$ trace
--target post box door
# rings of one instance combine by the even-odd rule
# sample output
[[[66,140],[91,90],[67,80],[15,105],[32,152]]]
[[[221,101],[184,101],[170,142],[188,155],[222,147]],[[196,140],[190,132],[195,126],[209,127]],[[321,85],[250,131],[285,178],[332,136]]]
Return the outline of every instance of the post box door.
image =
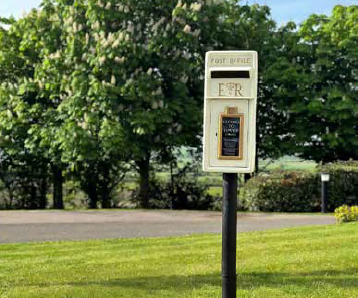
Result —
[[[213,167],[247,167],[248,165],[248,142],[249,108],[249,101],[241,99],[240,100],[236,99],[210,99],[210,104],[208,105],[210,108],[210,127],[209,150],[209,165]],[[243,123],[242,132],[240,135],[240,142],[242,142],[242,158],[238,160],[239,159],[232,159],[223,157],[219,157],[220,144],[219,139],[221,135],[222,138],[222,132],[219,131],[221,118],[220,115],[224,113],[227,107],[233,108],[236,107],[238,114],[243,115],[242,121]]]

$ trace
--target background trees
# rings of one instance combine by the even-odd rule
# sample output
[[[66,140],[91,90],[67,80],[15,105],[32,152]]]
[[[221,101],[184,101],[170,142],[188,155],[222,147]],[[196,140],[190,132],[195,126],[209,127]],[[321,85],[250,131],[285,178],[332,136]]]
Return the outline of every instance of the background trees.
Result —
[[[9,198],[6,204],[8,208],[44,208],[47,204],[46,196],[48,185],[48,165],[46,157],[41,148],[27,149],[28,132],[34,124],[40,121],[42,98],[37,96],[34,80],[35,66],[39,56],[35,48],[27,48],[23,41],[29,30],[36,26],[37,14],[31,14],[19,21],[11,20],[1,20],[11,26],[8,30],[0,29],[0,85],[0,157],[1,167],[0,174]],[[21,197],[16,201],[14,197]],[[24,89],[25,85],[30,88]]]
[[[150,1],[140,0],[108,1],[44,0],[40,10],[34,10],[17,21],[1,19],[2,23],[11,24],[9,29],[0,28],[0,142],[1,178],[11,198],[20,187],[20,180],[29,186],[23,187],[25,208],[46,207],[46,192],[52,186],[54,207],[63,208],[62,188],[66,177],[76,180],[87,196],[90,207],[111,207],[113,192],[126,173],[133,170],[137,172],[139,189],[138,199],[142,207],[149,207],[152,162],[177,166],[175,152],[180,146],[200,148],[201,144],[204,61],[205,52],[209,50],[255,50],[259,52],[258,145],[258,157],[275,159],[288,154],[324,162],[340,159],[357,158],[357,21],[357,6],[346,8],[338,5],[331,16],[312,16],[300,26],[290,23],[278,28],[270,16],[268,6],[240,5],[235,1]]]
[[[302,25],[298,34],[302,43],[306,44],[309,49],[308,55],[310,60],[307,66],[308,81],[306,85],[307,94],[304,100],[298,103],[293,110],[302,120],[300,126],[297,130],[296,139],[299,153],[302,157],[324,162],[339,160],[358,159],[358,140],[357,136],[358,128],[358,71],[358,58],[357,53],[358,45],[357,32],[358,6],[345,7],[336,5],[331,16],[319,15],[312,15]]]

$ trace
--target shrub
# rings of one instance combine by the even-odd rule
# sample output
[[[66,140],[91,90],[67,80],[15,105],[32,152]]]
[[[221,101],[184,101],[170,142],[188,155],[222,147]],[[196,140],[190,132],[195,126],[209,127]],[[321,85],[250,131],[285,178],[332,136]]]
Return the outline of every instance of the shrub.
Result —
[[[192,177],[185,175],[178,177],[173,182],[165,182],[153,181],[151,182],[150,201],[150,207],[158,209],[177,209],[210,210],[214,207],[215,198],[209,194],[207,192],[208,187],[200,183]]]
[[[275,172],[271,174],[263,176],[258,176],[250,179],[241,190],[239,196],[239,208],[245,210],[253,211],[280,212],[305,212],[318,211],[320,208],[320,195],[318,189],[318,177],[314,173],[302,172]]]
[[[348,222],[353,221],[357,221],[358,219],[358,206],[352,206],[350,207],[346,205],[344,205],[335,209],[335,217],[338,223]]]
[[[208,184],[199,181],[200,173],[195,163],[186,163],[182,168],[176,168],[176,173],[171,175],[168,179],[157,179],[153,172],[150,178],[150,190],[149,207],[155,209],[178,209],[201,210],[213,210],[216,205],[216,198],[208,193],[207,191],[209,187]],[[139,195],[138,197],[139,190],[137,189],[132,192],[132,201],[135,205],[139,206]]]
[[[263,175],[252,178],[241,188],[239,196],[239,207],[250,211],[305,212],[313,212],[320,211],[321,207],[321,188],[320,173],[325,172],[330,174],[329,190],[329,198],[327,204],[328,210],[332,212],[338,207],[345,204],[350,205],[358,205],[358,161],[347,161],[327,164],[317,167],[317,171],[313,173],[307,172],[275,172],[269,175]]]
[[[358,161],[346,161],[342,162],[330,163],[318,167],[317,170],[318,173],[325,172],[330,174],[329,189],[329,199],[327,203],[328,210],[332,212],[338,207],[344,205],[358,205]]]

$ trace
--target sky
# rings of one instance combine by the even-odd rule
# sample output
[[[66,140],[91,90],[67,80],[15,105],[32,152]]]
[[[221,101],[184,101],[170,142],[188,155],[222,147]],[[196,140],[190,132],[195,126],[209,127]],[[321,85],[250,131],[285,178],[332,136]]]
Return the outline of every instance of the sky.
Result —
[[[262,5],[265,4],[271,8],[271,13],[274,20],[280,25],[288,21],[292,21],[299,23],[306,19],[309,15],[314,13],[319,14],[329,14],[334,6],[339,4],[342,5],[357,5],[357,0],[241,0],[241,4],[252,4],[257,3]],[[29,11],[31,8],[38,7],[42,0],[0,0],[0,16],[3,16],[7,17],[11,15],[17,17],[21,16],[23,11]]]

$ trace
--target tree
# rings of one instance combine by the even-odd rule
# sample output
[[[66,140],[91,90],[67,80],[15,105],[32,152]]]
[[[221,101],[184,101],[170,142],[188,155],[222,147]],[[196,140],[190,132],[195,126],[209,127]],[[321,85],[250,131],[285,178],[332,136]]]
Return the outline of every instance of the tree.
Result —
[[[22,37],[26,32],[25,21],[19,21],[17,22],[13,19],[1,19],[1,22],[11,26],[9,29],[0,28],[0,124],[0,145],[1,177],[8,191],[11,203],[10,208],[18,207],[23,208],[45,208],[47,204],[46,194],[47,190],[48,170],[47,161],[41,150],[29,151],[25,146],[27,139],[27,132],[33,123],[38,121],[38,108],[34,93],[23,93],[20,86],[23,81],[32,80],[34,69],[33,63],[35,62],[37,56],[35,52],[31,50],[25,54],[21,49],[22,45]],[[29,18],[27,25],[32,26],[35,24]],[[15,193],[17,193],[18,201],[19,202],[15,203]]]
[[[209,45],[214,45],[214,50],[254,50],[258,52],[258,76],[259,74],[258,85],[257,138],[257,153],[256,168],[258,172],[259,162],[258,158],[268,159],[269,158],[275,159],[292,152],[290,146],[284,142],[287,134],[287,118],[285,115],[287,107],[284,98],[278,98],[276,95],[280,77],[276,72],[272,75],[274,68],[285,68],[283,53],[287,42],[292,43],[297,41],[294,38],[294,25],[289,23],[287,27],[277,30],[276,24],[272,19],[270,15],[270,9],[268,6],[252,5],[241,5],[236,1],[226,1],[223,10],[219,19],[219,26],[215,29],[210,31],[214,41],[208,41],[205,44],[207,50]]]
[[[358,63],[357,53],[358,41],[356,37],[355,25],[354,21],[357,17],[357,5],[347,8],[340,6],[335,6],[332,16],[318,15],[311,15],[297,30],[295,24],[290,23],[280,29],[276,37],[276,45],[277,59],[266,71],[268,80],[266,87],[271,90],[271,97],[276,106],[275,110],[282,116],[274,118],[279,121],[279,134],[282,144],[274,143],[276,148],[286,148],[288,153],[319,162],[325,162],[358,158],[357,109],[357,83],[358,77],[356,71]]]
[[[120,161],[132,160],[140,176],[140,194],[142,207],[148,207],[150,161],[153,156],[160,158],[164,156],[176,145],[199,145],[198,129],[201,125],[201,97],[197,97],[197,93],[190,94],[190,86],[197,86],[198,63],[201,63],[197,50],[200,22],[207,22],[205,10],[211,11],[214,6],[208,6],[192,1],[178,2],[158,0],[154,2],[142,1],[83,1],[44,1],[43,10],[48,12],[47,20],[59,16],[52,21],[56,28],[61,27],[60,47],[46,47],[48,52],[43,57],[43,64],[39,69],[49,96],[58,98],[59,103],[56,109],[57,117],[61,122],[51,139],[51,144],[58,144],[62,151],[62,160],[74,165],[74,169],[87,168],[86,172],[96,173],[100,169],[109,169],[98,165],[99,159],[109,166],[116,159]],[[44,39],[52,39],[51,30],[44,33]]]
[[[339,5],[334,8],[331,16],[319,15],[312,15],[302,25],[299,32],[300,38],[309,46],[311,63],[306,66],[309,79],[306,92],[307,96],[303,101],[297,103],[293,110],[297,117],[305,120],[301,122],[301,127],[296,133],[296,140],[300,155],[305,158],[312,159],[318,162],[327,162],[338,160],[358,159],[358,98],[357,94],[358,78],[358,35],[357,30],[358,6],[344,7]]]

